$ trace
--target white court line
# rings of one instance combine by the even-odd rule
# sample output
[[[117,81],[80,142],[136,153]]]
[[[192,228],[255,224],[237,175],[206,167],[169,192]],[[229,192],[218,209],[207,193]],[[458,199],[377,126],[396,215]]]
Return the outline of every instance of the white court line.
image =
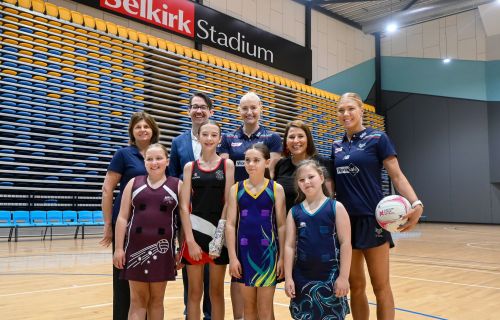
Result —
[[[97,308],[101,307],[110,306],[113,304],[111,303],[106,303],[104,304],[91,305],[85,306],[81,306],[80,309],[84,309]]]
[[[455,231],[467,233],[481,234],[493,236],[497,236],[498,234],[493,231],[491,233],[487,232],[482,232],[478,231],[468,230],[460,229],[464,227],[456,227],[446,226],[448,227],[443,227],[443,229],[451,231]]]
[[[410,277],[402,276],[397,276],[391,275],[391,277],[398,278],[408,279],[413,280],[428,282],[437,283],[449,284],[454,285],[479,288],[496,290],[500,290],[500,288],[496,287],[478,285],[468,284],[453,282],[446,281],[432,280],[427,279]]]
[[[100,304],[84,306],[81,306],[80,309],[87,309],[105,307],[110,306],[113,304],[111,303],[107,303],[103,304]],[[183,297],[165,297],[164,300],[183,299]],[[275,305],[283,306],[285,307],[289,307],[289,304],[286,304],[274,302]],[[230,300],[230,298],[225,298],[225,300]]]
[[[286,304],[274,302],[273,304],[276,305],[283,306],[288,308],[289,306],[289,304]]]
[[[470,243],[467,243],[466,246],[473,248],[485,250],[498,251],[500,251],[500,248],[495,248],[483,247],[480,245],[486,245],[490,244],[499,245],[500,247],[500,242],[474,242]]]
[[[460,267],[460,264],[456,263],[455,264],[459,266],[448,266],[444,265],[430,264],[432,261],[413,260],[409,259],[410,260],[394,260],[391,262],[396,263],[420,264],[424,265],[421,267],[429,268],[429,267],[449,269],[458,270],[464,270],[462,271],[481,273],[498,275],[500,272],[491,270],[480,270],[474,269],[475,267],[480,268],[480,267],[484,267],[484,265],[464,264],[463,263],[464,267]]]
[[[51,289],[47,289],[31,291],[20,292],[16,293],[6,294],[0,294],[0,297],[16,296],[21,295],[37,293],[51,292],[65,290],[72,289],[76,289],[88,287],[91,287],[100,286],[113,284],[110,282],[106,282],[108,283],[91,284],[87,285],[75,285],[67,287],[63,287]]]
[[[80,309],[85,309],[98,308],[103,307],[110,306],[113,304],[111,303],[105,303],[103,304],[90,305],[84,306],[80,306]],[[179,299],[183,299],[183,297],[179,297],[181,296],[177,297],[164,297],[164,300],[170,300]]]

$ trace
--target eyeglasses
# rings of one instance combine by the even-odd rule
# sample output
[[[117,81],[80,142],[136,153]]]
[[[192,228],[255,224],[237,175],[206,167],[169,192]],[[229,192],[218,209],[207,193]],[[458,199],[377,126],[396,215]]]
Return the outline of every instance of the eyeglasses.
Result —
[[[206,111],[210,109],[209,108],[207,105],[200,105],[194,104],[190,106],[191,109],[196,110]]]

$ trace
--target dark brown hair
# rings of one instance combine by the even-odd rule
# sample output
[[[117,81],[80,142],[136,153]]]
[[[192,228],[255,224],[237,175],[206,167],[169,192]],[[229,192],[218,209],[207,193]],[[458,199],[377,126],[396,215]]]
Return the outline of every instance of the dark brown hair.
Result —
[[[219,130],[219,135],[221,136],[222,134],[221,127],[218,122],[214,121],[216,120],[211,120],[209,119],[208,121],[204,123],[200,126],[199,126],[198,130],[197,135],[199,135],[201,131],[201,128],[206,125],[211,124],[217,126]]]
[[[212,109],[213,105],[212,101],[209,97],[209,96],[204,93],[200,92],[196,92],[190,97],[189,102],[189,108],[191,108],[192,100],[195,98],[193,97],[198,97],[203,99],[207,105],[210,111]]]
[[[160,133],[159,128],[156,122],[152,116],[142,110],[141,112],[136,112],[132,114],[129,124],[128,128],[129,140],[131,145],[135,145],[135,138],[133,134],[133,130],[136,124],[142,120],[144,120],[152,130],[152,136],[149,144],[153,144],[158,142]]]
[[[285,130],[283,142],[283,155],[286,157],[290,156],[291,154],[287,147],[287,138],[290,128],[298,128],[303,130],[306,134],[307,142],[306,154],[310,157],[317,155],[317,151],[315,147],[311,131],[307,124],[300,120],[295,120],[288,123]]]
[[[253,149],[259,151],[263,156],[265,160],[269,160],[271,158],[269,149],[268,148],[264,143],[260,142],[254,144],[245,151],[245,155],[247,151]],[[270,172],[269,168],[267,168],[266,167],[264,175],[266,177],[264,178],[271,179]]]
[[[317,171],[320,176],[324,179],[322,186],[322,190],[325,196],[329,197],[331,196],[326,186],[326,169],[322,166],[316,161],[311,159],[307,159],[309,160],[304,160],[299,163],[296,170],[294,174],[295,187],[297,192],[297,196],[295,200],[296,203],[300,203],[307,198],[298,185],[298,172],[305,167],[311,167]]]

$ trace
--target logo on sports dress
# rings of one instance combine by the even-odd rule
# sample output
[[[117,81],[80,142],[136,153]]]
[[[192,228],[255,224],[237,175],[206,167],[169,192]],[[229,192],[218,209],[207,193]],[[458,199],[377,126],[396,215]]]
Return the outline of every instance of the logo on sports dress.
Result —
[[[362,143],[361,142],[358,146],[359,149],[363,149],[366,145],[366,142]]]
[[[336,172],[337,170],[337,174],[350,174],[354,176],[360,171],[358,167],[351,163],[349,166],[347,166],[337,167]]]
[[[366,131],[364,132],[360,135],[360,138],[364,138],[366,135]]]
[[[235,166],[238,167],[244,167],[245,163],[245,161],[243,160],[237,160]]]
[[[192,176],[192,179],[199,179],[200,177],[197,172],[194,172]]]
[[[300,222],[299,227],[299,228],[303,228],[307,227],[307,226],[306,222]]]
[[[335,148],[335,153],[337,153],[342,152],[343,148],[341,147],[337,148]]]
[[[223,170],[220,169],[216,171],[215,174],[217,180],[224,180],[224,174]]]
[[[379,238],[383,237],[382,232],[383,234],[383,229],[381,228],[379,228],[375,227],[375,237]]]
[[[174,198],[168,195],[164,197],[163,202],[165,204],[170,204],[174,202]]]
[[[231,147],[238,147],[242,145],[242,142],[232,142],[231,145]]]

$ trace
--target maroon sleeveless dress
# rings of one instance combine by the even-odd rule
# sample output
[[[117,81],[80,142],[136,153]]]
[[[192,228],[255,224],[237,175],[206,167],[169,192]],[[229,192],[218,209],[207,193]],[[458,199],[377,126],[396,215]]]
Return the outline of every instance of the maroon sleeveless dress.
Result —
[[[151,188],[147,182],[147,176],[137,176],[134,181],[132,191],[132,214],[128,223],[125,246],[126,263],[121,275],[122,279],[145,282],[158,282],[175,280],[176,275],[175,260],[175,237],[178,226],[178,189],[179,179],[172,177],[168,177],[164,184],[156,189]]]

